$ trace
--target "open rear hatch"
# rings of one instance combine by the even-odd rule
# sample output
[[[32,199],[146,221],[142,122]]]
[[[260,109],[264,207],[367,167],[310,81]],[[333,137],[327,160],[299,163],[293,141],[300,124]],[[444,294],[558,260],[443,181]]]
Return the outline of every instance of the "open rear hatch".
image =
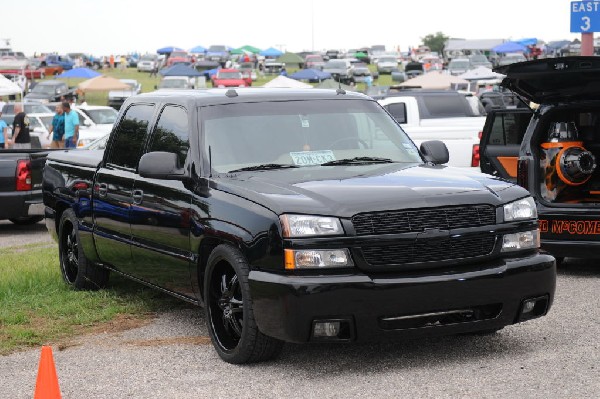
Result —
[[[600,57],[582,57],[575,57],[553,58],[517,63],[497,68],[493,71],[506,75],[501,85],[514,92],[524,99],[539,104],[555,104],[567,102],[600,100]]]

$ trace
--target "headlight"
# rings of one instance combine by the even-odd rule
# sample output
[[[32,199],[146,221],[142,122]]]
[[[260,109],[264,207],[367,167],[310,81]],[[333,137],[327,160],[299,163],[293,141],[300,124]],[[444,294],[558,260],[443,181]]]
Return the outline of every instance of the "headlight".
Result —
[[[283,237],[288,238],[328,235],[338,235],[343,234],[343,230],[339,218],[317,216],[299,215],[281,215],[280,220],[282,225]]]
[[[540,244],[539,230],[535,230],[508,234],[503,235],[502,252],[506,252],[522,250],[539,248]]]
[[[534,199],[531,197],[526,197],[526,198],[504,205],[504,222],[527,219],[533,219],[537,218],[537,211]]]
[[[93,141],[94,140],[88,139],[79,139],[77,143],[77,147],[82,147],[87,145]]]
[[[351,267],[354,265],[348,249],[326,250],[297,250],[285,249],[285,270],[308,269],[332,268],[345,267]]]

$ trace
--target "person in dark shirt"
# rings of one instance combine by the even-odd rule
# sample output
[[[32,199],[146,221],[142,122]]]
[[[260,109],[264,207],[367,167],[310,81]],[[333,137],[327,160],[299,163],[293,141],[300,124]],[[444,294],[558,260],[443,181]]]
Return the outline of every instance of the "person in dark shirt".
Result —
[[[31,147],[30,130],[29,125],[30,127],[29,119],[23,110],[22,104],[16,103],[14,107],[15,113],[15,117],[13,122],[14,132],[12,140],[14,149],[30,149]]]

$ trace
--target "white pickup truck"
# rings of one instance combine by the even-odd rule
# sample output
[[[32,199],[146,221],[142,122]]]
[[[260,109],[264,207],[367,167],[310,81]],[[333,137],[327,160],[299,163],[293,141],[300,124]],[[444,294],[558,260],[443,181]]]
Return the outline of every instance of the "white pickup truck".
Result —
[[[483,129],[486,119],[483,112],[469,104],[464,94],[455,91],[429,90],[406,90],[377,100],[394,117],[417,146],[427,140],[439,140],[444,142],[448,148],[450,156],[448,166],[472,168],[479,167],[479,151],[480,133]]]

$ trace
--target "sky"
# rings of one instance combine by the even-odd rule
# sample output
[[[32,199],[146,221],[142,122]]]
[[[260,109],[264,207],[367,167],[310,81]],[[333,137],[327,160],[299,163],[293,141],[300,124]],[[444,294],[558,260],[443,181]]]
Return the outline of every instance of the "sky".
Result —
[[[197,45],[223,44],[233,47],[252,45],[259,48],[274,47],[289,51],[345,49],[382,44],[405,51],[411,46],[417,46],[427,34],[440,31],[450,37],[473,39],[518,39],[532,36],[547,41],[576,38],[580,35],[570,33],[570,0],[428,0],[423,1],[311,0],[277,2],[250,0],[207,1],[161,0],[28,0],[3,2],[0,23],[0,38],[11,38],[13,50],[22,51],[27,55],[43,52],[82,52],[98,56],[134,52],[154,52],[159,48],[171,45],[189,49]]]

